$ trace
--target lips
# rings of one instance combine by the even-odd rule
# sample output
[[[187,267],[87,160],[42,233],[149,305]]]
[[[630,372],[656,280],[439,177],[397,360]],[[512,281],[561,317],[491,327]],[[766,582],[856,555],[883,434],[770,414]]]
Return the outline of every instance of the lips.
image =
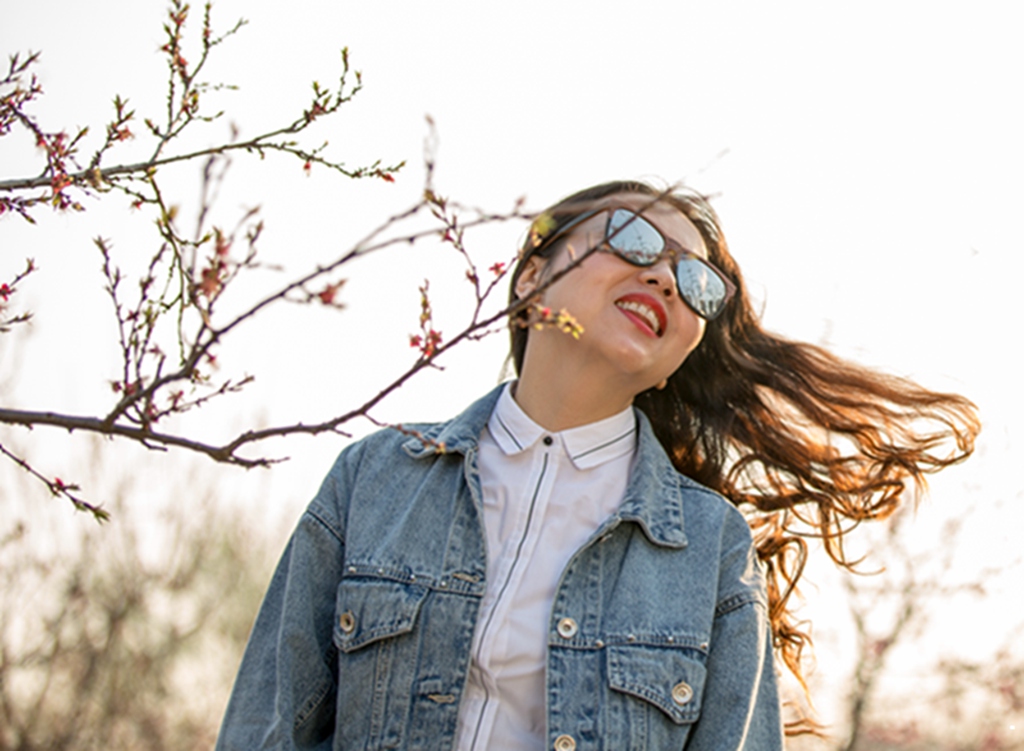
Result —
[[[644,325],[656,336],[661,336],[665,329],[667,322],[667,315],[662,305],[654,298],[648,295],[640,294],[628,294],[615,301],[615,305],[639,324]]]

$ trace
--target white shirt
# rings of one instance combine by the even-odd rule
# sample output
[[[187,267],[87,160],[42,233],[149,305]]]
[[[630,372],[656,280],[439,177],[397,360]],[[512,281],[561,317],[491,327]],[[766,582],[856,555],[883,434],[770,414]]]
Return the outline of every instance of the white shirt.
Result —
[[[468,680],[459,713],[458,751],[538,751],[545,748],[545,674],[547,637],[555,589],[571,557],[622,502],[636,446],[637,421],[631,407],[603,421],[551,434],[531,420],[514,401],[508,385],[500,396],[479,444],[479,466],[488,549],[487,585],[474,634]]]

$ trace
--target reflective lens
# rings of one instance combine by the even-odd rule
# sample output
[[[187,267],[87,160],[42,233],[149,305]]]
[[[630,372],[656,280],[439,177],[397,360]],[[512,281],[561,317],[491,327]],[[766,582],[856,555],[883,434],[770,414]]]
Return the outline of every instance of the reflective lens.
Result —
[[[609,246],[626,260],[636,265],[645,266],[653,265],[661,256],[666,247],[664,238],[656,228],[641,217],[625,209],[616,209],[611,214],[606,232]]]
[[[732,294],[732,286],[724,276],[708,262],[687,250],[678,251],[675,276],[680,296],[693,311],[709,321],[720,313]],[[666,249],[666,241],[658,229],[642,217],[629,210],[620,208],[611,211],[606,232],[608,246],[618,255],[628,262],[638,266],[651,266],[659,261]]]
[[[676,279],[680,295],[695,312],[706,319],[712,319],[720,313],[728,299],[728,290],[723,279],[701,259],[695,256],[687,254],[681,257],[676,266]]]

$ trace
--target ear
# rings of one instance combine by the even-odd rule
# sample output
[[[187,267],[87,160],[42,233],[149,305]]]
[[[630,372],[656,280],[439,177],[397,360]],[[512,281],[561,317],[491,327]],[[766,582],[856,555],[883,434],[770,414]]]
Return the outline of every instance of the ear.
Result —
[[[663,380],[656,384],[655,387],[658,390],[662,390],[666,388],[667,386],[667,379],[663,379]]]
[[[528,298],[537,288],[540,284],[543,276],[543,271],[548,261],[538,256],[531,256],[526,262],[522,271],[516,281],[514,289],[517,298],[522,299]]]

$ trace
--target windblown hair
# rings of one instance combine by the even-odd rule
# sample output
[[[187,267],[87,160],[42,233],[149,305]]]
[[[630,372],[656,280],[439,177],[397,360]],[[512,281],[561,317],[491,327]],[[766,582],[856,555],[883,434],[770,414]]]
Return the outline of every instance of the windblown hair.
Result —
[[[932,392],[909,380],[884,374],[842,359],[819,346],[788,340],[764,330],[751,304],[740,270],[729,252],[716,215],[704,197],[691,192],[658,190],[644,182],[608,182],[567,197],[543,213],[526,243],[512,277],[512,290],[528,256],[551,257],[558,251],[560,229],[601,200],[615,194],[639,194],[675,207],[697,226],[709,251],[709,260],[736,284],[737,293],[720,316],[707,324],[703,340],[661,390],[651,389],[638,395],[633,402],[648,417],[659,440],[678,471],[721,493],[745,513],[755,535],[758,553],[766,568],[770,617],[777,654],[806,689],[801,668],[801,653],[810,636],[787,607],[807,560],[806,537],[819,537],[834,563],[852,569],[843,547],[848,531],[862,521],[887,518],[903,503],[909,489],[923,488],[926,475],[963,460],[971,454],[980,426],[973,403],[960,395]],[[512,362],[521,371],[530,327],[512,323]],[[814,723],[804,720],[789,728],[790,732],[812,731]]]

